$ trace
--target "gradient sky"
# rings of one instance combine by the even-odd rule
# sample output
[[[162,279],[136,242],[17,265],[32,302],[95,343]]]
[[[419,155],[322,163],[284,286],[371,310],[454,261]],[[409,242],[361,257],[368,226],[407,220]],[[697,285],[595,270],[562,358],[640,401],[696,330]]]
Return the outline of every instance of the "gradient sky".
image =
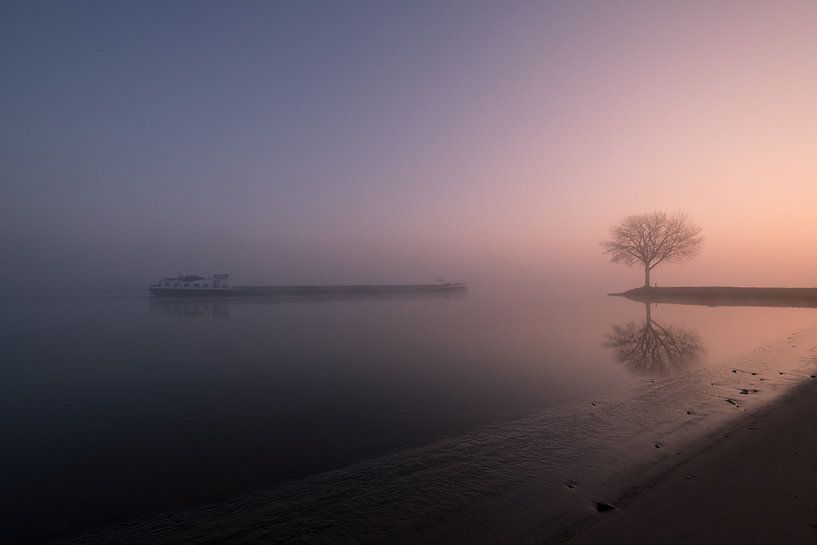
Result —
[[[683,209],[705,229],[706,247],[696,262],[655,271],[660,284],[817,285],[817,2],[804,2],[326,2],[99,2],[4,2],[0,8],[0,190],[0,294],[19,294],[45,289],[140,287],[164,273],[226,271],[247,283],[289,281],[373,282],[427,280],[442,276],[470,281],[571,278],[604,289],[639,285],[640,272],[608,263],[597,246],[611,224],[631,213]]]

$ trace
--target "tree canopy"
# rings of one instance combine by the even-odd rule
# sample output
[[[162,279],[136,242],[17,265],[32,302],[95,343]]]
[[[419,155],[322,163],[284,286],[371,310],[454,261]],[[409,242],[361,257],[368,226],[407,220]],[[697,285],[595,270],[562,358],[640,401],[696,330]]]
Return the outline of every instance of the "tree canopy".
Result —
[[[645,287],[650,287],[650,271],[663,262],[682,262],[694,258],[700,250],[704,240],[701,234],[702,228],[691,222],[683,211],[669,215],[664,212],[655,212],[628,216],[619,224],[610,229],[610,238],[601,242],[604,252],[611,256],[611,261],[631,265],[639,263],[645,268]]]

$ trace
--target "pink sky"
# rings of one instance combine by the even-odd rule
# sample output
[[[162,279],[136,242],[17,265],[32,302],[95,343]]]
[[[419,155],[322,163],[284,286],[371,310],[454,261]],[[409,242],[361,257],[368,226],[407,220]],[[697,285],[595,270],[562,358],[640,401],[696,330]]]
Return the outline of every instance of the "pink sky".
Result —
[[[230,271],[248,281],[394,281],[449,277],[473,281],[483,278],[595,278],[593,285],[617,287],[639,282],[639,272],[608,264],[597,246],[611,225],[631,213],[683,210],[703,227],[707,245],[695,263],[656,270],[655,280],[668,284],[817,285],[817,5],[813,2],[604,2],[455,4],[351,10],[338,6],[231,10],[217,4],[201,6],[193,18],[182,6],[160,14],[112,6],[42,13],[20,9],[6,18],[5,52],[13,85],[4,87],[7,121],[2,128],[6,197],[0,205],[0,249],[7,258],[0,285],[78,283],[93,269],[102,281],[132,285],[165,273]]]

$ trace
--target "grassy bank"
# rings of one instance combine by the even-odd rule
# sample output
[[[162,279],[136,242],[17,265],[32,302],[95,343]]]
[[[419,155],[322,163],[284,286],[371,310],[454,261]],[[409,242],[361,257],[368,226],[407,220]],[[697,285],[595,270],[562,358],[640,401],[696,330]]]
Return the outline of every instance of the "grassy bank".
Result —
[[[642,287],[611,295],[624,297],[643,302],[686,304],[714,306],[777,306],[800,307],[817,307],[817,288],[776,288],[754,287],[714,287]]]

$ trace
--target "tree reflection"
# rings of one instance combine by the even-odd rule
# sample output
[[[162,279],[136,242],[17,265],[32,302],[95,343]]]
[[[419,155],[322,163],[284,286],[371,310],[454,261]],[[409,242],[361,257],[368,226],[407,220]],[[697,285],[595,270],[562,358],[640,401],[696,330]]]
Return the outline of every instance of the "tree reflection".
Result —
[[[634,372],[640,374],[659,374],[683,369],[698,361],[704,353],[702,341],[698,332],[692,329],[672,325],[664,326],[652,319],[650,304],[645,302],[645,320],[642,325],[635,322],[612,325],[612,333],[605,336],[604,346],[612,349],[617,360]]]

